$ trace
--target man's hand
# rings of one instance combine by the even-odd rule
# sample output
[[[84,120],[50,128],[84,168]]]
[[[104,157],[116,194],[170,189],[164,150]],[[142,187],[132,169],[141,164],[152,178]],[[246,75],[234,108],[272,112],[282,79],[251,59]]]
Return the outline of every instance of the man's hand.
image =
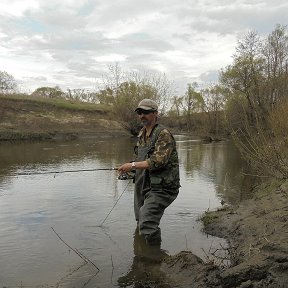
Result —
[[[149,164],[146,159],[143,161],[128,163],[126,163],[122,165],[118,168],[118,173],[121,174],[129,172],[136,169],[149,169]],[[132,163],[136,164],[135,165],[133,168]]]
[[[120,174],[121,174],[129,172],[132,170],[132,163],[126,163],[122,165],[118,168],[119,175]]]

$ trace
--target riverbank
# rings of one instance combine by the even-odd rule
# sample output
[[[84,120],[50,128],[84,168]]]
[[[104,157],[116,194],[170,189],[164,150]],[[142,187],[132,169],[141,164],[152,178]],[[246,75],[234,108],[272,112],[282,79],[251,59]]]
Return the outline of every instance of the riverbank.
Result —
[[[53,101],[23,97],[0,96],[0,141],[23,140],[70,140],[78,138],[105,137],[116,137],[129,134],[120,123],[112,119],[112,114],[108,107],[102,107],[101,105],[73,102],[65,100]]]
[[[19,141],[23,140],[27,141],[56,140],[68,140],[92,138],[97,138],[127,136],[132,136],[116,118],[111,106],[98,104],[75,101],[58,98],[48,98],[34,97],[26,95],[6,95],[0,94],[0,141]],[[194,131],[194,137],[202,140],[207,143],[220,140],[213,136],[201,135],[201,133]],[[169,126],[170,122],[168,118],[162,117],[161,123],[175,133],[179,133],[178,129]],[[180,131],[184,135],[188,131]]]
[[[163,269],[175,285],[170,287],[188,288],[189,287],[242,287],[267,287],[271,288],[288,287],[288,203],[288,181],[284,182],[271,181],[261,185],[254,191],[254,197],[241,203],[238,207],[226,207],[217,211],[205,213],[202,219],[205,225],[204,231],[209,234],[227,239],[230,247],[224,251],[229,257],[231,264],[229,267],[221,268],[215,264],[215,259],[211,259],[205,263],[190,252],[182,252],[177,255],[167,258],[163,264]]]

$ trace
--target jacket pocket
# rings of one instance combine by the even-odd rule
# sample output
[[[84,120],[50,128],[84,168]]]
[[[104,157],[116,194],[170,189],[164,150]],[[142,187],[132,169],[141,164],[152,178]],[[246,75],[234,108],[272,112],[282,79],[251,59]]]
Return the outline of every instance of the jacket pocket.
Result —
[[[161,185],[163,179],[160,177],[150,176],[150,180],[151,186],[157,185]]]

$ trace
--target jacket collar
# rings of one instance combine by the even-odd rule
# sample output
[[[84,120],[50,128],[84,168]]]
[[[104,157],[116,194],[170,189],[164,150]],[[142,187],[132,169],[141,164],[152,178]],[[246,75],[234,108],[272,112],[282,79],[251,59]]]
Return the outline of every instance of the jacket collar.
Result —
[[[152,128],[148,134],[146,132],[146,128],[144,127],[141,129],[137,137],[139,138],[144,136],[145,137],[150,137],[150,136],[154,130],[157,125],[158,127],[158,123],[156,123],[153,128]]]

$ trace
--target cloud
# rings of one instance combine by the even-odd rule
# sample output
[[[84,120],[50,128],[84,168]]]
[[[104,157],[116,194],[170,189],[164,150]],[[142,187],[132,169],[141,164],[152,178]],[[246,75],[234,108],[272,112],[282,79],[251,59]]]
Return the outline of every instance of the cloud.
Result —
[[[268,1],[262,0],[236,0],[232,2],[227,0],[208,0],[180,1],[176,0],[158,1],[151,0],[143,1],[122,0],[112,2],[101,0],[62,0],[29,0],[25,1],[15,0],[2,0],[0,4],[0,69],[6,71],[30,87],[44,86],[50,85],[74,88],[95,86],[95,80],[101,77],[107,70],[107,65],[117,61],[128,70],[149,70],[164,72],[176,82],[180,91],[185,91],[188,82],[196,81],[213,81],[218,70],[231,63],[238,39],[250,30],[258,31],[261,35],[266,35],[272,31],[277,23],[287,25],[288,4],[283,0]]]
[[[23,16],[26,11],[30,11],[37,10],[39,6],[39,4],[37,0],[24,0],[26,1],[18,0],[1,0],[1,4],[0,15],[5,17],[9,16],[8,17],[12,16],[19,17]]]

